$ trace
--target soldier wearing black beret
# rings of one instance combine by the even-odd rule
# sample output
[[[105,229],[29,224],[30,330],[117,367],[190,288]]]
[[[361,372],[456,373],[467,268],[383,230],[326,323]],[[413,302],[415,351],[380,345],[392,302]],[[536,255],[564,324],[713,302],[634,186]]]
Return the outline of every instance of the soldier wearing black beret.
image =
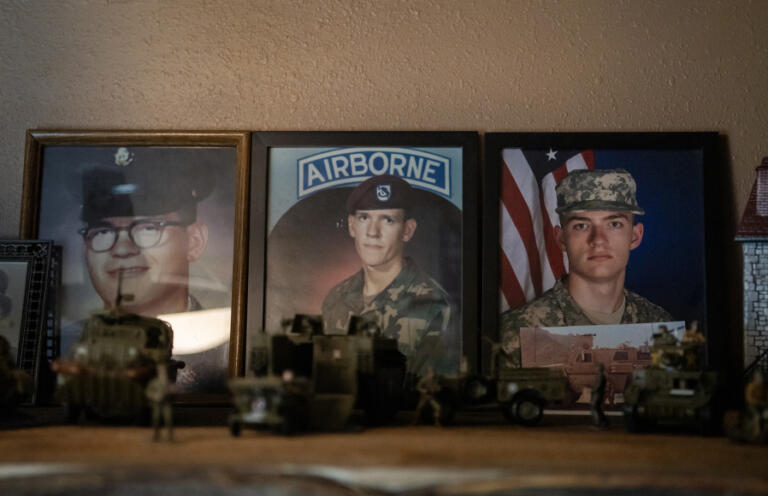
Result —
[[[419,224],[414,216],[418,195],[405,180],[397,176],[386,174],[371,177],[356,187],[347,198],[348,229],[362,264],[361,270],[337,285],[326,295],[322,308],[327,333],[335,334],[346,333],[351,316],[359,316],[378,325],[384,335],[398,340],[400,349],[408,358],[408,370],[419,376],[426,367],[433,366],[439,373],[454,373],[458,371],[457,312],[448,295],[436,281],[420,270],[412,259],[405,256],[405,246],[413,237]]]

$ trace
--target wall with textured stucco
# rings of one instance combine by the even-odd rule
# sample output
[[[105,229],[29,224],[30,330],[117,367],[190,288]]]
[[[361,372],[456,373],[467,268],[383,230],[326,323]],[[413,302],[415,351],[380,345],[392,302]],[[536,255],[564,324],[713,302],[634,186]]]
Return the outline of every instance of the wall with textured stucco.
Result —
[[[26,128],[84,128],[320,130],[406,130],[553,131],[715,130],[728,135],[733,182],[722,187],[731,188],[741,212],[761,156],[768,155],[768,1],[556,1],[338,0],[304,1],[1,0],[0,11],[0,237],[17,236]]]

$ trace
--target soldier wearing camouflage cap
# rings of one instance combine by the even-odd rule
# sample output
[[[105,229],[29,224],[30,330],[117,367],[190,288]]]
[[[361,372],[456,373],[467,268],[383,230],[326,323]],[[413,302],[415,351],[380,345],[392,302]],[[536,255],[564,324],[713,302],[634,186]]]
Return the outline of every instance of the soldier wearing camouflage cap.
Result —
[[[418,225],[414,212],[418,195],[405,180],[397,176],[385,174],[371,177],[356,187],[347,198],[348,229],[362,264],[360,271],[333,287],[325,297],[322,308],[327,334],[346,333],[351,316],[358,316],[379,326],[383,335],[397,339],[401,350],[408,358],[408,370],[417,376],[430,365],[444,374],[458,371],[458,356],[447,357],[458,349],[456,341],[458,314],[447,293],[436,281],[420,270],[414,261],[405,255],[405,245],[413,238]]]
[[[644,210],[638,205],[635,181],[626,170],[580,170],[569,173],[556,187],[557,205],[556,211],[560,216],[560,226],[555,227],[557,242],[568,258],[569,272],[544,294],[520,308],[507,310],[501,317],[500,333],[518,333],[521,327],[534,327],[665,322],[673,320],[667,311],[624,287],[625,275],[630,251],[640,245],[644,232],[643,224],[635,221],[635,216],[644,214]]]

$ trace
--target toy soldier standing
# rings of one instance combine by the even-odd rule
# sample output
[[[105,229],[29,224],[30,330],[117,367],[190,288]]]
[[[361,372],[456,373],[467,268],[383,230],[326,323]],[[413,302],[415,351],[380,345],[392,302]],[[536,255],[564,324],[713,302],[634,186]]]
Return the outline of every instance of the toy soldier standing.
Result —
[[[157,366],[157,376],[148,383],[146,390],[146,395],[152,406],[152,423],[154,430],[153,440],[157,442],[160,438],[160,428],[163,423],[168,431],[168,441],[173,441],[172,403],[173,385],[169,382],[167,371],[167,364],[160,362]]]
[[[607,381],[604,372],[604,366],[601,362],[596,365],[597,371],[597,376],[591,392],[590,403],[592,417],[594,427],[603,430],[608,428],[608,421],[602,409],[607,385]]]
[[[440,420],[441,407],[435,396],[442,388],[436,375],[432,367],[428,367],[424,375],[417,384],[416,389],[420,393],[420,397],[412,423],[413,426],[418,423],[424,409],[428,404],[431,406],[434,420],[434,425],[439,427],[441,425]]]
[[[751,417],[752,430],[751,435],[753,441],[759,441],[764,434],[764,420],[768,407],[768,386],[764,381],[762,374],[759,370],[756,370],[751,381],[745,388],[745,399],[748,413]]]

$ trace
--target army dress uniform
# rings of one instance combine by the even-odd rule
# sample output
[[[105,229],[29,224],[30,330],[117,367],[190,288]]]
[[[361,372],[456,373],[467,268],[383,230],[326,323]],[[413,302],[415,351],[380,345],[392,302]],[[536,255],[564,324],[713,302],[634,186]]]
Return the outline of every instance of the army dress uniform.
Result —
[[[458,349],[456,341],[456,315],[447,293],[438,283],[418,268],[414,261],[406,257],[401,271],[389,285],[371,300],[367,301],[363,294],[364,274],[362,269],[354,275],[332,288],[323,302],[322,311],[328,334],[346,334],[349,321],[352,316],[359,316],[365,321],[376,323],[381,329],[382,335],[397,339],[400,351],[409,357],[409,370],[417,373],[423,366],[410,360],[414,355],[427,354],[432,358],[426,359],[441,372],[457,372],[459,359],[451,353]],[[429,343],[441,343],[441,350],[433,349]],[[434,358],[439,353],[440,358]]]
[[[210,197],[216,188],[216,175],[212,172],[217,160],[217,154],[195,148],[153,146],[96,150],[79,164],[79,183],[69,185],[80,201],[80,219],[84,225],[80,232],[84,239],[88,228],[102,225],[105,219],[113,217],[149,217],[177,212],[186,223],[198,221],[198,204]],[[176,383],[180,392],[220,392],[225,390],[228,376],[229,342],[207,350],[173,357],[186,362],[186,367],[178,371]],[[62,331],[62,350],[68,350],[76,341],[88,319],[81,319],[65,326]],[[179,313],[206,310],[185,280],[189,290],[186,307],[179,309]]]

